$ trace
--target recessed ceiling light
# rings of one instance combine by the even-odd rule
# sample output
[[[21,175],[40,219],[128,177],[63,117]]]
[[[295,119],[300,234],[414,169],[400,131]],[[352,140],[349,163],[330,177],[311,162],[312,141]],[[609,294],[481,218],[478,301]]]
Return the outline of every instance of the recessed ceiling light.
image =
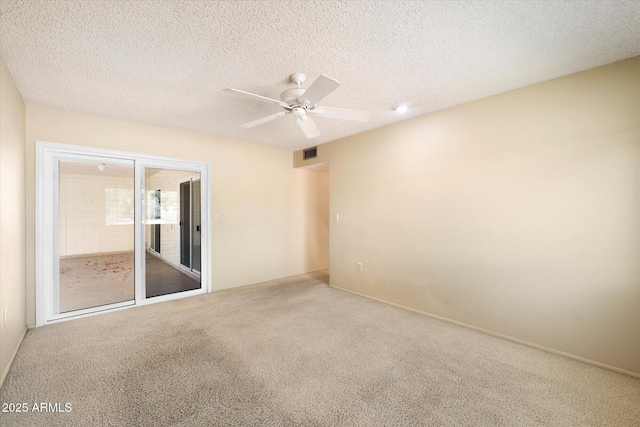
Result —
[[[409,104],[405,102],[401,102],[393,105],[392,109],[397,112],[397,113],[402,114],[407,112],[409,108]]]

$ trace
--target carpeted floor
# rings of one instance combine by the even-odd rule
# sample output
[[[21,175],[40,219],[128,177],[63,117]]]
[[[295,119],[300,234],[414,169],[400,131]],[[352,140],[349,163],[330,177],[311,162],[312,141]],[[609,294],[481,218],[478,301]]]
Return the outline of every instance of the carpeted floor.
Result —
[[[499,339],[327,287],[326,272],[300,276],[61,323],[29,331],[0,393],[0,402],[27,403],[28,413],[0,413],[1,426],[291,426],[412,426],[640,426],[640,380]],[[35,402],[71,404],[71,412],[53,413],[30,412]]]

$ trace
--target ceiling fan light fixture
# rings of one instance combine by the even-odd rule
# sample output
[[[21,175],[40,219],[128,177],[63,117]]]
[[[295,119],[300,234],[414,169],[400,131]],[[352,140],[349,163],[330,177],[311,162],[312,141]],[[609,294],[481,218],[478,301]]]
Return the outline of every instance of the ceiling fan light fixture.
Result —
[[[280,94],[280,100],[275,99],[237,89],[233,88],[224,89],[225,92],[243,96],[264,102],[278,105],[285,110],[241,125],[242,128],[251,128],[274,120],[290,113],[296,120],[298,125],[303,131],[307,139],[317,138],[320,133],[312,117],[308,113],[320,117],[355,121],[364,123],[369,121],[372,112],[367,111],[330,107],[322,107],[317,104],[341,85],[338,81],[321,74],[308,88],[304,89],[299,86],[307,79],[303,73],[293,73],[289,78],[297,87],[287,89]]]
[[[394,104],[392,107],[393,110],[400,114],[403,114],[407,112],[409,108],[410,104],[405,102],[401,102]]]
[[[302,119],[306,116],[306,111],[304,108],[300,107],[294,107],[291,111],[295,118]]]

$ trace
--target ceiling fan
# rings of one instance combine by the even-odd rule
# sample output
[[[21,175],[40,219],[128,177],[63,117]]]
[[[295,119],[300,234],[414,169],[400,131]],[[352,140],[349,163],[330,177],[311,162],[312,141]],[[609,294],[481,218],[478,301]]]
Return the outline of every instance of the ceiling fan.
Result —
[[[367,122],[371,115],[370,111],[357,110],[340,108],[320,106],[316,104],[340,86],[340,82],[324,75],[319,76],[308,89],[300,88],[301,84],[307,79],[303,73],[295,73],[289,76],[292,83],[296,84],[296,88],[290,88],[280,94],[280,100],[270,98],[233,88],[224,89],[225,92],[241,95],[265,102],[278,105],[285,110],[244,124],[242,128],[249,128],[266,123],[289,114],[293,116],[305,135],[309,139],[319,136],[320,133],[311,115],[322,117],[363,122]]]

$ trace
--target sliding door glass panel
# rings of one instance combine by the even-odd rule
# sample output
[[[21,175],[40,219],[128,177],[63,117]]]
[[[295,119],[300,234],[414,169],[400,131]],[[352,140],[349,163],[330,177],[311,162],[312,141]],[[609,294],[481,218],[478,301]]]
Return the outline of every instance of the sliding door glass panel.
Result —
[[[192,270],[193,235],[191,231],[193,222],[191,181],[200,179],[200,172],[155,168],[145,168],[144,174],[145,180],[145,284],[146,298],[193,290],[201,288],[200,276]]]
[[[151,209],[148,222],[149,226],[149,243],[148,248],[155,253],[161,253],[161,228],[158,222],[161,218],[161,190],[157,190],[150,192],[149,202],[147,206]]]
[[[58,277],[57,308],[54,312],[65,313],[134,300],[134,262],[134,166],[98,162],[58,160],[58,201],[57,205],[58,231],[58,260],[57,267]]]
[[[192,246],[192,270],[199,273],[201,270],[201,207],[200,180],[192,180],[192,233],[193,237]]]
[[[180,264],[189,269],[191,268],[191,185],[190,181],[180,183]]]

